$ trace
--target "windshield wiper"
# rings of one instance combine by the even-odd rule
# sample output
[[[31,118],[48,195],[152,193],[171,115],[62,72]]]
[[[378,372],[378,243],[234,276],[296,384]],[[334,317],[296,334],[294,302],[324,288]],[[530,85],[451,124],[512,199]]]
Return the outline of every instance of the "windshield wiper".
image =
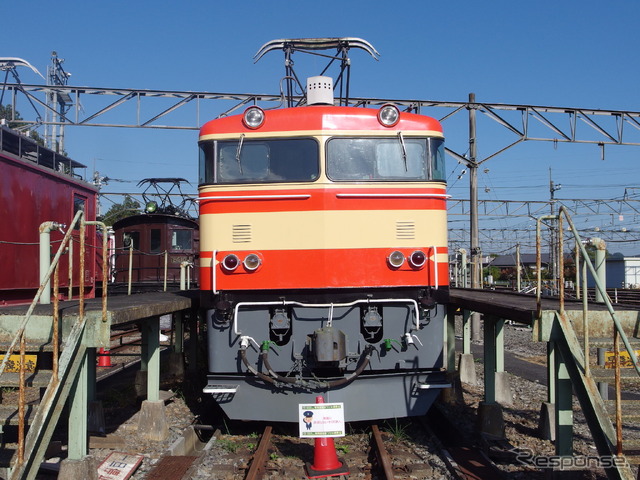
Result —
[[[402,151],[403,160],[405,169],[405,172],[408,172],[407,158],[407,154],[406,147],[405,145],[403,136],[401,131],[399,131],[398,134],[398,139],[400,143]]]
[[[241,175],[243,175],[243,171],[241,161],[241,154],[243,143],[244,138],[245,134],[241,134],[238,144],[236,152],[236,160],[238,164],[239,170]]]

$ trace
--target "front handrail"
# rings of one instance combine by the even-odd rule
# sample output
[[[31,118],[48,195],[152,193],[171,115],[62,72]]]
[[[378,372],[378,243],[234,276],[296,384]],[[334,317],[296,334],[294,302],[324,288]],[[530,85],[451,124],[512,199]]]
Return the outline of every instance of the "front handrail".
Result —
[[[9,360],[10,356],[23,333],[44,290],[48,284],[54,271],[58,264],[60,258],[64,252],[66,245],[71,237],[73,230],[79,219],[84,213],[79,210],[74,217],[67,231],[55,256],[54,257],[48,270],[40,285],[38,290],[26,313],[25,317],[20,324],[12,342],[8,348],[4,358],[0,366],[0,377],[1,377]]]
[[[26,327],[31,319],[33,312],[44,291],[48,286],[53,274],[53,284],[54,299],[53,308],[52,343],[53,349],[53,364],[52,375],[47,392],[50,386],[59,384],[59,351],[60,347],[59,334],[59,261],[67,246],[72,244],[72,235],[75,227],[79,224],[80,244],[79,318],[78,322],[84,322],[84,311],[85,231],[86,225],[100,225],[106,233],[106,227],[104,223],[95,221],[84,221],[84,212],[79,210],[75,215],[61,243],[59,248],[43,278],[36,294],[17,330],[0,366],[0,378],[5,371],[5,368],[17,343],[20,342],[19,393],[18,418],[18,444],[17,465],[24,464],[26,427],[25,422],[25,382],[25,333]],[[102,322],[107,321],[107,289],[106,289],[108,253],[107,238],[103,234],[103,261]]]
[[[558,220],[558,231],[560,232],[558,245],[559,259],[559,290],[560,312],[564,313],[564,270],[562,217],[565,218],[575,239],[576,245],[584,259],[582,276],[583,290],[582,300],[583,304],[584,356],[584,365],[585,375],[590,375],[589,358],[589,341],[587,283],[586,268],[590,271],[594,281],[596,291],[600,293],[613,322],[613,331],[615,380],[616,402],[615,400],[617,453],[622,455],[621,386],[619,347],[618,339],[622,339],[623,344],[633,363],[636,372],[640,377],[640,367],[637,356],[632,348],[619,320],[616,315],[605,287],[601,282],[577,230],[566,208],[561,206],[557,215],[544,216],[537,219],[536,234],[536,261],[538,285],[541,286],[541,244],[540,225],[543,220]],[[540,287],[536,295],[538,318],[542,311]]]

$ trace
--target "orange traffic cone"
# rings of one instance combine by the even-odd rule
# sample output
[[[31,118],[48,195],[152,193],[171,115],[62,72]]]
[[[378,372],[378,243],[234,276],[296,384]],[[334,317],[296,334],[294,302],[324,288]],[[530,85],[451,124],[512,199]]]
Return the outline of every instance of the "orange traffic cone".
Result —
[[[99,350],[98,359],[98,367],[112,367],[112,365],[110,359],[109,350],[107,350],[101,347]]]
[[[343,460],[338,459],[334,444],[333,437],[319,437],[315,438],[314,459],[313,464],[305,463],[305,469],[308,478],[321,478],[334,476],[349,475],[349,470],[346,464]],[[316,396],[316,403],[324,403],[323,396]]]

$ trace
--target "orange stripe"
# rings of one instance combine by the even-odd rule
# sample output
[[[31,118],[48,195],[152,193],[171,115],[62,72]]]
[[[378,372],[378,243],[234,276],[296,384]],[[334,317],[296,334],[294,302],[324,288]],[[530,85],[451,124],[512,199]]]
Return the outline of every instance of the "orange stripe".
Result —
[[[237,134],[255,132],[259,133],[270,132],[321,131],[345,130],[378,132],[423,131],[442,132],[442,126],[437,120],[423,115],[401,112],[398,124],[391,128],[382,126],[377,118],[378,109],[348,107],[314,106],[312,107],[300,107],[265,111],[265,122],[259,129],[249,129],[242,122],[242,115],[235,115],[213,120],[205,124],[200,131],[200,137],[215,134]]]
[[[200,194],[200,214],[263,212],[343,210],[446,210],[445,192],[443,189],[427,188],[413,189],[399,188],[379,189],[328,188],[326,189],[253,190],[229,191],[207,191]]]
[[[432,248],[422,248],[429,258],[423,269],[415,270],[410,267],[407,262],[397,270],[390,267],[387,262],[387,256],[391,253],[390,249],[265,251],[257,252],[263,260],[262,264],[256,271],[247,272],[242,265],[232,273],[226,272],[218,262],[216,269],[216,290],[265,290],[323,288],[344,288],[419,286],[433,286],[436,282]],[[209,267],[201,267],[200,276],[201,290],[212,290],[212,271]],[[448,263],[444,261],[438,263],[438,286],[448,285]],[[235,253],[242,261],[248,252],[217,252],[216,259],[219,263],[228,253]],[[439,258],[446,257],[447,247],[438,247]],[[212,258],[212,252],[201,252],[201,258]],[[417,248],[401,250],[407,257]]]

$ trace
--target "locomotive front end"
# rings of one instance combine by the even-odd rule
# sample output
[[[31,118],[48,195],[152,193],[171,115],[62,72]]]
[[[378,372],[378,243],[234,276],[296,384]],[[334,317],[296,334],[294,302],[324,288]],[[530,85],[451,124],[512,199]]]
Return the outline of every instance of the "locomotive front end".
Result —
[[[209,121],[200,131],[200,279],[202,304],[206,310],[209,372],[206,391],[211,393],[231,419],[297,421],[297,405],[323,394],[328,402],[345,402],[345,421],[424,415],[445,383],[443,367],[443,333],[444,307],[438,300],[447,296],[448,264],[443,130],[437,120],[384,106],[380,110],[350,107],[310,106],[268,111],[253,106],[243,114]]]

